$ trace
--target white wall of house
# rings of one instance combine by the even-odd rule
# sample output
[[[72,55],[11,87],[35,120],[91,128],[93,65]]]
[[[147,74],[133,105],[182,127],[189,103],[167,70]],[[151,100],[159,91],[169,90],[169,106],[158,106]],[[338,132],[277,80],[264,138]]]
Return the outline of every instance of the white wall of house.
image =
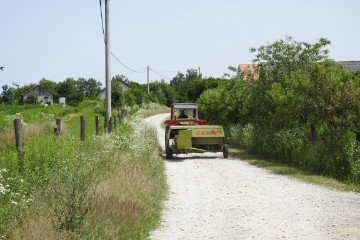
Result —
[[[106,88],[105,88],[99,92],[97,96],[100,100],[104,100],[106,96]],[[125,84],[122,82],[120,82],[121,86],[123,90],[124,91],[126,91],[131,88],[126,84]]]

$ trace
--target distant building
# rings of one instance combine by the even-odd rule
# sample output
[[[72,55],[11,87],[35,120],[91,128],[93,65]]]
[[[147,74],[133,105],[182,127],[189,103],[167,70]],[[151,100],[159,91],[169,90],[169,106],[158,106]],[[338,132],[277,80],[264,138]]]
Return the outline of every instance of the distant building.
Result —
[[[97,95],[97,97],[101,100],[105,99],[106,97],[106,88],[102,89]],[[122,87],[123,91],[126,91],[131,88],[128,84],[122,81],[120,81],[120,86]]]
[[[54,94],[49,91],[43,87],[39,85],[38,85],[34,87],[21,94],[23,104],[29,104],[33,103],[44,104],[52,105],[54,100]]]
[[[254,78],[254,80],[258,80],[259,78],[259,72],[257,68],[257,65],[253,64],[239,64],[238,69],[239,72],[244,74],[244,80],[247,80],[247,75],[252,74]]]
[[[350,70],[357,71],[355,72],[360,72],[360,61],[341,61],[337,62],[337,64],[341,65],[346,68]]]

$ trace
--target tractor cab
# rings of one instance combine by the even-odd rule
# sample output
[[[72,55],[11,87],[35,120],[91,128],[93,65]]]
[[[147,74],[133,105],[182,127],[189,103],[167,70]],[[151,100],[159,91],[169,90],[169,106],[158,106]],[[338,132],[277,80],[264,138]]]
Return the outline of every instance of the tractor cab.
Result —
[[[206,120],[200,120],[198,117],[198,107],[196,103],[175,103],[171,105],[171,113],[170,120],[166,120],[165,125],[166,123],[166,126],[189,125],[206,125]]]

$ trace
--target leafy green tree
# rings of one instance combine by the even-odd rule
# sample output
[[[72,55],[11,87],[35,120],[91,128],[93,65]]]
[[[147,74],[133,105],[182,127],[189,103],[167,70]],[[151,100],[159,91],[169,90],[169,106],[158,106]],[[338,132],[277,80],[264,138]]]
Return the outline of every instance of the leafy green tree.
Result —
[[[295,41],[292,37],[288,36],[283,40],[279,40],[265,46],[261,46],[258,48],[250,48],[250,52],[255,53],[254,63],[259,65],[260,69],[261,78],[269,81],[276,82],[282,81],[291,74],[292,71],[301,70],[307,71],[312,63],[327,60],[329,51],[323,48],[330,44],[330,42],[327,38],[321,38],[314,44],[299,41]]]
[[[68,105],[72,106],[76,106],[84,100],[84,96],[80,93],[77,92],[73,93],[72,93],[66,96],[67,100],[66,100]]]
[[[184,74],[179,72],[170,82],[170,86],[175,90],[177,98],[179,102],[186,102],[187,89],[187,85],[185,76]]]
[[[226,81],[227,80],[215,78],[208,78],[202,79],[198,78],[193,80],[188,84],[187,93],[187,100],[190,102],[196,102],[202,93],[206,90],[211,88],[215,88]]]
[[[101,82],[99,82],[96,80],[92,78],[87,79],[83,78],[78,78],[75,82],[77,90],[81,93],[86,97],[89,98],[93,98],[97,96],[97,93],[99,93],[101,89]]]
[[[176,94],[174,89],[168,84],[163,80],[161,81],[156,81],[150,84],[150,99],[155,102],[169,106],[173,103],[176,102]]]
[[[2,86],[2,92],[0,96],[1,103],[10,104],[14,102],[15,101],[16,89],[6,84]]]
[[[119,109],[125,105],[125,103],[123,99],[123,90],[119,81],[118,80],[113,78],[111,82],[112,87],[111,90],[111,103],[112,107],[113,107],[119,110]]]
[[[132,94],[130,95],[134,96],[135,101],[134,99],[136,105],[140,106],[144,103],[145,103],[149,102],[149,98],[147,93],[141,88],[131,88],[124,93],[128,94]]]
[[[73,95],[77,93],[77,90],[75,80],[72,78],[68,78],[64,81],[59,83],[58,89],[58,93],[59,97],[68,97],[69,95]]]
[[[58,90],[58,85],[57,83],[47,79],[43,78],[39,81],[39,85],[43,87],[49,91],[54,94],[57,94]]]
[[[170,86],[173,87],[175,91],[177,96],[176,96],[179,102],[189,102],[188,95],[188,88],[191,82],[201,78],[201,77],[196,69],[188,69],[185,75],[184,74],[179,72],[170,82]]]

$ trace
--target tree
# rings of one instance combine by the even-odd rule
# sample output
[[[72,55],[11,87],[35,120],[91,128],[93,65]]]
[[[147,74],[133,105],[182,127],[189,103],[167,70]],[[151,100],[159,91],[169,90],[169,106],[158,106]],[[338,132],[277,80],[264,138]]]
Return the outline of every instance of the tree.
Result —
[[[59,83],[58,92],[59,97],[67,97],[72,94],[76,94],[77,92],[76,84],[73,78],[68,78],[64,81]]]
[[[77,90],[83,95],[88,98],[92,98],[96,97],[97,93],[99,93],[101,89],[101,82],[99,82],[92,78],[87,79],[83,78],[78,78],[77,82],[76,80],[75,82]]]
[[[155,102],[169,106],[173,103],[176,102],[176,93],[172,86],[168,84],[163,80],[161,81],[156,81],[150,84],[150,99]]]
[[[170,82],[170,86],[173,87],[176,93],[178,101],[181,102],[189,102],[188,95],[188,88],[191,82],[197,80],[201,79],[201,77],[196,69],[188,69],[186,74],[185,75],[182,73],[178,72],[178,73]]]
[[[307,71],[312,63],[316,62],[320,62],[328,59],[328,50],[323,48],[331,43],[327,38],[320,38],[315,44],[293,40],[291,36],[286,36],[284,40],[279,40],[265,46],[261,46],[258,48],[250,48],[250,52],[255,53],[254,63],[259,65],[260,71],[260,76],[264,79],[274,82],[280,82],[290,75],[292,71],[301,70]]]
[[[16,89],[12,87],[8,86],[10,85],[5,84],[2,88],[3,90],[0,96],[0,99],[2,103],[9,104],[13,103],[15,99]]]
[[[54,94],[57,94],[58,90],[58,85],[57,83],[47,79],[43,78],[39,81],[39,85]]]

